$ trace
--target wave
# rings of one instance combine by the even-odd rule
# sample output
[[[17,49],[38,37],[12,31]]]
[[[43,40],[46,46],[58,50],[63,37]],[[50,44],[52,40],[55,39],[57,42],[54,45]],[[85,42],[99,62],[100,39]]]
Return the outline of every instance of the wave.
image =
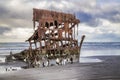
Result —
[[[120,42],[84,42],[82,48],[83,51],[87,51],[92,50],[96,51],[97,50],[120,50]],[[13,53],[17,53],[25,49],[28,49],[29,47],[29,43],[25,42],[20,43],[22,42],[17,42],[13,43],[0,43],[0,55],[9,54],[11,50]]]

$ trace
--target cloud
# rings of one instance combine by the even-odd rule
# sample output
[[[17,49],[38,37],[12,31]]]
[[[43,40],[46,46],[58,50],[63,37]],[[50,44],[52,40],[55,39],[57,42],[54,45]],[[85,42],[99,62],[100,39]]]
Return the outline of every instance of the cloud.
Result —
[[[110,1],[106,0],[107,1],[103,0],[99,0],[99,4],[96,16],[97,17],[101,18],[106,19],[113,22],[118,23],[120,22],[120,10],[119,9],[120,5],[120,1],[118,0],[113,0],[115,1],[109,0]]]
[[[90,18],[89,13],[85,13],[87,12],[90,12],[94,7],[96,3],[96,2],[97,1],[93,0],[88,3],[86,3],[86,1],[89,2],[86,0],[83,1],[81,0],[72,1],[74,0],[67,0],[69,1],[63,0],[59,1],[55,0],[50,1],[48,0],[40,0],[42,1],[36,0],[31,0],[33,1],[29,0],[31,1],[27,0],[18,0],[20,1],[12,0],[6,0],[5,2],[3,1],[0,2],[1,7],[0,10],[0,14],[1,22],[5,24],[6,23],[13,27],[30,27],[28,26],[32,25],[32,8],[38,8],[45,9],[54,10],[62,12],[73,13],[71,14],[78,13],[80,10],[81,12],[84,17],[83,16],[82,20],[86,15],[87,14],[89,18],[88,19],[90,22]],[[22,23],[26,21],[25,20],[30,22],[30,24],[28,24],[21,26],[17,26],[25,23]],[[16,21],[20,21],[19,23],[17,22],[16,24]]]
[[[33,8],[37,8],[53,10],[61,12],[71,13],[76,15],[80,20],[81,21],[79,29],[79,36],[80,38],[81,34],[86,34],[87,41],[108,41],[106,40],[113,41],[117,41],[119,40],[120,30],[119,32],[120,18],[120,9],[119,11],[120,4],[120,0],[80,0],[0,0],[0,37],[12,41],[18,40],[19,41],[23,41],[28,37],[31,35],[31,30],[33,25],[32,18],[32,14],[33,16],[32,10]],[[16,37],[16,39],[12,39],[15,37]],[[2,38],[1,41],[3,40]],[[29,31],[30,29],[30,33]],[[21,32],[23,33],[20,33]],[[18,34],[15,34],[16,33]],[[23,35],[24,34],[26,35]]]
[[[96,27],[101,23],[98,18],[93,15],[92,15],[88,13],[83,12],[79,12],[76,14],[77,18],[79,18],[81,23],[85,23],[87,25],[91,27]]]
[[[12,29],[2,26],[0,26],[0,33],[1,35],[6,32]]]
[[[119,27],[120,23],[114,23],[109,21],[105,19],[100,19],[98,20],[102,23],[97,26],[99,27],[92,27],[91,25],[91,27],[83,23],[79,25],[79,39],[81,35],[81,34],[85,34],[87,39],[86,41],[91,42],[97,41],[100,42],[102,41],[103,43],[104,41],[107,42],[109,41],[110,43],[110,41],[119,42],[120,38],[119,34],[120,36],[120,31]]]
[[[33,29],[29,28],[12,28],[12,29],[8,31],[3,33],[5,39],[9,39],[14,42],[16,39],[17,42],[21,42],[22,41],[23,42],[29,38],[33,33]]]

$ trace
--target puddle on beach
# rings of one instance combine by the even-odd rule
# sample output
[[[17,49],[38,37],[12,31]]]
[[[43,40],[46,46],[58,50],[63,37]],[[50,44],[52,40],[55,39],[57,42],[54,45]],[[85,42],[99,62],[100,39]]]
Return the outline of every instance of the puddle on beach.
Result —
[[[4,66],[0,66],[0,74],[9,73],[13,71],[17,71],[23,69],[20,67],[16,67]]]
[[[102,60],[95,58],[93,58],[81,57],[79,61],[81,63],[95,63],[102,62]]]
[[[8,73],[12,71],[17,71],[22,69],[21,66],[25,66],[26,64],[22,62],[18,61],[16,61],[5,63],[5,57],[0,57],[0,74],[4,73]]]
[[[12,68],[16,71],[19,70],[23,69],[22,68],[18,66],[18,67],[10,67],[12,66],[7,65],[3,66],[5,65],[0,65],[0,74],[3,73],[1,74],[11,72],[11,70]],[[82,57],[80,59],[80,63],[91,63],[102,62],[102,60],[95,58]],[[8,69],[8,71],[5,70]],[[2,59],[2,58],[1,57],[1,59]]]

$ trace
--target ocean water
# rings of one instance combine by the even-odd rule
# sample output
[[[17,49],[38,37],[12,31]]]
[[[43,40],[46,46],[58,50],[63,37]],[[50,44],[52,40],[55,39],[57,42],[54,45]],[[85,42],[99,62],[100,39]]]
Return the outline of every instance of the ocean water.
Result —
[[[96,58],[92,58],[89,56],[116,56],[120,55],[120,42],[84,42],[82,48],[81,47],[80,57],[81,55],[80,59],[80,63],[89,63],[98,62],[102,62],[102,60]],[[24,42],[20,43],[22,42],[19,42],[15,43],[0,43],[0,69],[0,73],[4,73],[6,72],[5,70],[6,68],[10,68],[12,65],[12,68],[20,68],[18,65],[21,65],[19,64],[24,65],[23,63],[17,64],[17,67],[16,64],[17,63],[12,63],[8,65],[1,65],[1,63],[4,63],[5,61],[5,56],[10,54],[10,52],[11,50],[13,54],[16,53],[17,53],[25,49],[28,49],[29,45],[28,43]]]
[[[81,50],[81,56],[115,56],[120,55],[120,42],[87,42],[89,43],[84,43]]]
[[[113,56],[120,55],[120,42],[84,42],[81,50],[80,55],[82,60],[81,61],[85,62],[83,58],[91,56]],[[16,53],[17,53],[25,49],[28,49],[29,45],[27,42],[17,42],[15,43],[0,43],[0,61],[3,62],[4,62],[5,58],[5,56],[10,54],[10,52],[11,50],[13,54]],[[88,58],[85,60],[89,61],[91,60],[88,60]],[[97,61],[97,60],[98,59],[94,60]],[[94,61],[93,59],[92,61]]]
[[[85,57],[86,56],[99,56],[106,55],[104,56],[109,55],[120,55],[120,42],[84,42],[81,50],[81,56]],[[0,43],[0,56],[10,55],[9,54],[11,50],[13,53],[17,53],[25,49],[28,49],[29,45],[28,43],[24,42],[17,42],[19,43],[15,42],[17,43]]]
[[[28,43],[22,42],[24,43],[20,42],[22,43],[18,42],[19,43],[0,43],[0,56],[1,56],[9,55],[10,51],[11,51],[14,53],[12,54],[17,53],[25,49],[28,49],[29,45]]]

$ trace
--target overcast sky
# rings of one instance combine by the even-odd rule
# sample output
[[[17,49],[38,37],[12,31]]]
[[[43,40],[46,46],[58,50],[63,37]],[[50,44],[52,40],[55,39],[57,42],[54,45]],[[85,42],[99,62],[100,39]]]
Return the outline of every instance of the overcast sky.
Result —
[[[79,40],[82,34],[84,34],[86,35],[85,41],[88,42],[119,42],[120,40],[120,0],[0,0],[0,42],[24,42],[27,38],[31,36],[33,32],[32,11],[33,8],[45,9],[54,10],[62,12],[70,13],[74,14],[79,18],[81,22],[79,25]]]

